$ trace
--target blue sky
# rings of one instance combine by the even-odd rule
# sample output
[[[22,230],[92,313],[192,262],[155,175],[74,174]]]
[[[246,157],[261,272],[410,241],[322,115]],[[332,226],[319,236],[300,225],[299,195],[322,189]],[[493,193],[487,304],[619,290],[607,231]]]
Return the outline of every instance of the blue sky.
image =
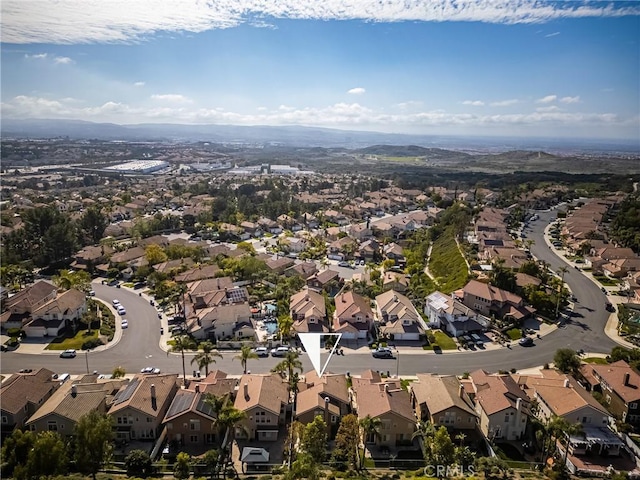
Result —
[[[424,0],[379,2],[375,0],[211,0],[3,0],[1,4],[2,40],[2,118],[60,118],[119,123],[204,123],[254,125],[303,125],[358,130],[425,134],[640,139],[640,2],[545,2],[525,0]]]

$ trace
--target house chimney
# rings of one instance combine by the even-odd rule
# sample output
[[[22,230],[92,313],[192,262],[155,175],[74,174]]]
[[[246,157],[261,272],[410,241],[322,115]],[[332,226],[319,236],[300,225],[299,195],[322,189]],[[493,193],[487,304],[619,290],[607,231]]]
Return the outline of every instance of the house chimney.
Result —
[[[624,386],[629,386],[630,376],[630,374],[629,373],[625,373],[624,376]]]
[[[462,400],[464,397],[464,386],[461,384],[460,383],[459,390],[459,396]]]
[[[151,394],[152,401],[156,399],[156,389],[155,384],[151,384],[150,388]]]
[[[249,397],[248,383],[245,382],[243,387],[244,397],[247,398]]]
[[[385,383],[384,386],[384,392],[388,394],[389,392],[389,387],[388,383]]]
[[[71,394],[74,398],[77,394],[77,385],[75,384],[74,383],[71,387]]]
[[[570,382],[568,378],[564,380],[564,386],[565,388],[569,388]]]
[[[521,411],[522,407],[522,400],[521,398],[517,398],[516,403],[516,409],[519,413]]]
[[[196,393],[200,393],[200,386],[201,385],[197,384],[195,386],[195,391]]]

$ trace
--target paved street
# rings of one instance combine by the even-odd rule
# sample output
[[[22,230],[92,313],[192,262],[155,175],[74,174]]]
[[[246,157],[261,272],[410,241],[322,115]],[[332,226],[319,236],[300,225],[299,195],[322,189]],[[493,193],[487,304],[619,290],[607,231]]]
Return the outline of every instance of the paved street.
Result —
[[[351,352],[347,344],[344,356],[334,356],[327,371],[359,373],[367,368],[404,375],[412,375],[418,372],[431,372],[443,374],[458,374],[480,368],[490,371],[527,368],[551,362],[556,349],[566,347],[593,352],[608,353],[617,344],[603,333],[610,315],[604,308],[606,298],[598,286],[582,272],[570,267],[565,276],[565,280],[578,300],[574,309],[575,315],[570,323],[535,341],[535,346],[526,348],[516,344],[509,348],[489,348],[485,351],[454,351],[437,354],[419,349],[401,349],[394,359],[374,359],[366,348]],[[129,289],[95,284],[96,297],[110,304],[115,297],[126,307],[129,328],[118,333],[111,345],[86,354],[82,352],[74,359],[58,358],[58,352],[34,353],[42,351],[42,346],[22,345],[18,351],[2,353],[1,372],[8,373],[24,368],[46,367],[59,373],[65,372],[79,374],[96,370],[101,373],[109,373],[117,366],[122,366],[127,373],[134,373],[147,366],[159,367],[163,372],[182,372],[181,356],[173,354],[169,355],[161,346],[160,325],[156,308],[151,306],[148,299]],[[534,240],[531,250],[534,256],[549,263],[552,269],[558,273],[560,267],[568,265],[546,243],[543,236],[544,229],[556,212],[539,212],[540,219],[532,223],[527,231],[528,238]],[[232,374],[242,373],[240,362],[233,359],[235,352],[223,352],[223,358],[210,368],[218,368]],[[254,373],[268,372],[280,360],[275,358],[263,358],[249,362],[248,368]],[[194,354],[185,354],[188,375],[194,372],[190,362]],[[306,371],[313,367],[304,354],[301,360]],[[164,317],[165,339],[167,330]],[[119,329],[120,317],[116,315]]]

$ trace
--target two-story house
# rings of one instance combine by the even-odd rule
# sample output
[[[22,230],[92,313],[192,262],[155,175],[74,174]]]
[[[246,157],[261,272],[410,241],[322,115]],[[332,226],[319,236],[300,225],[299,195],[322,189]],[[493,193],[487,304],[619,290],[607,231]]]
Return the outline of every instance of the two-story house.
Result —
[[[512,377],[508,375],[489,374],[483,370],[477,370],[470,375],[474,392],[474,400],[479,420],[480,429],[486,438],[513,441],[522,439],[526,430],[530,406],[530,401],[526,394],[522,391]]]
[[[290,301],[290,315],[293,321],[293,330],[297,333],[320,332],[324,333],[329,332],[329,325],[326,316],[326,310],[325,299],[323,295],[307,288],[291,296]]]
[[[81,417],[95,411],[102,413],[106,413],[114,394],[128,382],[125,378],[117,380],[99,381],[85,383],[72,381],[67,381],[39,408],[35,414],[30,417],[25,426],[32,431],[36,432],[55,431],[67,438],[73,435],[76,426]]]
[[[412,382],[410,386],[410,396],[413,407],[419,420],[431,422],[435,427],[444,426],[449,429],[462,430],[471,430],[476,428],[478,416],[470,399],[457,377],[453,376],[442,376],[430,374],[417,374],[417,381]]]
[[[307,281],[307,286],[311,289],[318,291],[325,291],[330,294],[335,293],[340,288],[344,281],[340,277],[337,271],[329,269],[325,269],[311,276]]]
[[[158,438],[161,431],[161,427],[167,411],[178,389],[178,377],[174,374],[162,374],[160,375],[139,375],[135,377],[118,391],[108,412],[112,418],[115,430],[119,438],[130,440],[152,440]]]
[[[499,318],[505,318],[509,317],[519,321],[523,320],[531,316],[535,310],[529,307],[525,306],[522,297],[507,291],[476,280],[470,280],[463,288],[461,302],[469,308],[486,316],[494,315]]]
[[[234,406],[245,413],[245,418],[236,429],[235,437],[241,439],[255,440],[260,442],[277,440],[280,426],[285,423],[287,413],[290,409],[288,386],[278,374],[259,375],[255,374],[246,374],[241,377],[237,394],[235,399]]]
[[[0,386],[0,404],[1,430],[3,438],[8,435],[16,428],[22,428],[28,418],[36,412],[43,404],[59,388],[60,382],[52,378],[55,373],[42,367],[33,373],[15,374],[4,380]]]
[[[425,332],[425,325],[420,315],[410,300],[405,296],[398,292],[393,290],[389,290],[379,295],[375,298],[376,310],[376,316],[379,334],[384,337],[395,340],[401,340],[418,341]]]
[[[448,332],[451,336],[456,337],[470,333],[476,333],[486,331],[490,326],[490,319],[483,315],[471,309],[454,298],[441,292],[437,291],[429,295],[426,300],[425,305],[424,312],[428,319],[428,327],[435,328]]]
[[[32,285],[22,290],[3,302],[2,307],[4,311],[0,317],[0,323],[3,331],[14,328],[22,329],[32,318],[31,313],[40,307],[51,300],[55,299],[57,295],[57,288],[53,284],[40,280]]]
[[[604,365],[586,364],[581,367],[581,374],[591,385],[593,390],[601,392],[605,403],[609,411],[618,419],[635,426],[640,426],[640,375],[623,360]]]
[[[317,415],[321,416],[327,425],[332,438],[337,431],[341,417],[351,412],[349,389],[345,375],[341,374],[325,374],[319,378],[314,370],[305,375],[304,381],[299,383],[299,391],[297,395],[296,414],[296,420],[303,424],[311,423]]]
[[[347,291],[337,295],[334,299],[336,308],[334,313],[333,324],[333,332],[338,333],[342,333],[344,340],[357,339],[366,339],[373,326],[374,315],[368,300],[364,297],[351,291]]]
[[[72,329],[76,328],[80,319],[87,309],[86,297],[84,293],[75,289],[71,289],[62,293],[55,298],[34,310],[31,315],[32,319],[29,323],[25,325],[24,330],[28,337],[58,336],[65,327]]]

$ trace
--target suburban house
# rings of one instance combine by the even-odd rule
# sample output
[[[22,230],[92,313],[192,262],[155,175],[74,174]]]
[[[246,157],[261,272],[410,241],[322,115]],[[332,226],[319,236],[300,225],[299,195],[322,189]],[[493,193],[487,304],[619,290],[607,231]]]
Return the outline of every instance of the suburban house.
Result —
[[[600,392],[609,411],[618,419],[635,426],[640,426],[640,375],[623,360],[604,365],[588,364],[582,365],[580,372],[588,389]]]
[[[480,429],[487,439],[503,439],[509,441],[522,440],[526,430],[530,406],[530,400],[510,375],[489,374],[481,369],[470,374],[474,392],[473,398],[478,416]]]
[[[336,308],[334,313],[333,324],[333,332],[338,333],[342,333],[345,340],[356,339],[366,339],[373,326],[374,315],[369,303],[369,300],[362,296],[351,291],[347,291],[337,295],[334,299]]]
[[[383,254],[385,259],[394,260],[396,266],[405,267],[406,260],[404,256],[402,247],[398,244],[394,243],[390,243],[383,247]]]
[[[22,329],[31,319],[31,314],[40,307],[51,300],[55,299],[57,295],[57,287],[50,283],[40,280],[32,285],[20,291],[6,300],[2,302],[3,313],[0,317],[0,322],[3,331],[14,328]]]
[[[329,324],[326,315],[326,310],[325,299],[323,295],[312,290],[306,288],[291,296],[290,301],[290,315],[293,322],[293,329],[297,333],[320,332],[324,333],[329,332]]]
[[[490,319],[474,311],[454,298],[438,291],[427,296],[424,311],[429,320],[429,327],[440,329],[447,332],[454,337],[458,337],[467,334],[481,332],[487,330],[490,326]]]
[[[325,269],[311,276],[307,281],[307,285],[308,287],[317,291],[326,291],[331,294],[341,286],[343,282],[337,271],[329,269]]]
[[[304,382],[300,382],[296,408],[296,420],[304,424],[311,423],[316,416],[320,415],[327,425],[331,433],[331,438],[337,431],[341,417],[351,412],[349,388],[344,374],[325,374],[319,378],[314,370],[305,375]]]
[[[409,385],[411,403],[419,420],[431,422],[435,427],[444,426],[449,429],[462,430],[471,430],[476,428],[478,416],[470,399],[457,377],[453,376],[443,376],[419,373],[416,380]]]
[[[189,332],[198,339],[202,339],[214,337],[220,340],[227,340],[239,338],[248,338],[253,339],[255,336],[255,327],[252,319],[251,310],[248,302],[234,304],[220,304],[216,306],[204,308],[198,312],[194,322],[192,317],[188,317],[188,322]]]
[[[409,286],[410,278],[406,274],[398,272],[390,271],[386,271],[382,277],[382,288],[384,291],[389,290],[394,290],[397,292],[404,293],[408,290]]]
[[[178,377],[174,374],[161,374],[159,375],[138,375],[116,393],[108,413],[112,418],[117,437],[126,440],[150,440],[158,438],[161,432],[161,427],[167,411],[178,389]]]
[[[110,246],[102,245],[100,246],[86,246],[75,254],[73,258],[74,259],[71,265],[72,268],[85,270],[92,272],[95,267],[108,261],[108,257],[113,253],[113,249]]]
[[[295,265],[285,271],[285,276],[294,276],[296,275],[302,278],[305,282],[317,273],[318,269],[315,262],[310,261],[306,261]]]
[[[352,238],[347,236],[338,239],[331,243],[327,248],[327,256],[329,259],[338,260],[350,259],[353,258],[354,254],[357,250],[357,241]]]
[[[244,412],[246,416],[241,425],[236,428],[235,437],[260,441],[277,441],[280,426],[285,423],[287,413],[290,409],[289,402],[289,393],[287,384],[283,380],[280,375],[274,374],[259,375],[255,374],[246,374],[241,377],[234,404],[236,408]]]
[[[409,446],[413,444],[412,436],[415,430],[416,420],[408,392],[402,389],[399,380],[382,379],[378,373],[371,371],[367,371],[359,379],[354,378],[352,386],[352,404],[357,413],[358,419],[362,420],[368,416],[372,418],[379,418],[381,422],[379,434],[367,433],[365,437],[365,444],[390,447]]]
[[[0,386],[0,400],[1,430],[3,438],[8,435],[16,428],[24,427],[26,420],[42,406],[60,386],[60,382],[53,378],[54,372],[40,367],[36,372],[15,374],[6,379]]]
[[[400,293],[393,290],[390,290],[377,296],[375,300],[376,308],[376,319],[378,323],[379,336],[393,340],[401,340],[418,341],[425,332],[425,325],[419,313],[409,299]]]
[[[128,381],[124,379],[100,381],[94,376],[94,381],[85,383],[81,382],[66,381],[29,419],[25,426],[35,432],[57,431],[62,436],[68,437],[74,435],[74,429],[81,417],[95,411],[105,414],[114,396]]]
[[[183,272],[177,275],[174,280],[179,283],[188,283],[211,278],[214,278],[220,270],[219,266],[215,265],[199,265],[196,267],[189,270]]]
[[[162,422],[166,428],[168,442],[175,441],[180,445],[199,446],[204,450],[214,448],[210,446],[222,440],[216,436],[217,431],[215,427],[216,415],[211,405],[207,402],[208,394],[214,394],[218,396],[227,395],[232,398],[236,381],[224,382],[219,386],[224,386],[226,391],[222,391],[216,383],[208,385],[206,379],[201,382],[192,382],[189,389],[178,390],[170,405]],[[226,378],[222,380],[232,380]]]
[[[42,305],[33,311],[31,315],[33,319],[29,323],[25,325],[24,330],[28,337],[33,337],[58,336],[62,330],[66,327],[73,329],[77,326],[78,322],[87,309],[86,297],[84,293],[75,289],[71,289],[62,293],[55,298]]]
[[[509,317],[519,321],[523,320],[531,316],[535,310],[529,307],[525,306],[522,297],[507,291],[476,280],[471,280],[462,288],[461,295],[461,301],[464,305],[477,312],[489,317],[494,314],[497,318],[505,318]],[[461,294],[455,293],[457,297]]]

